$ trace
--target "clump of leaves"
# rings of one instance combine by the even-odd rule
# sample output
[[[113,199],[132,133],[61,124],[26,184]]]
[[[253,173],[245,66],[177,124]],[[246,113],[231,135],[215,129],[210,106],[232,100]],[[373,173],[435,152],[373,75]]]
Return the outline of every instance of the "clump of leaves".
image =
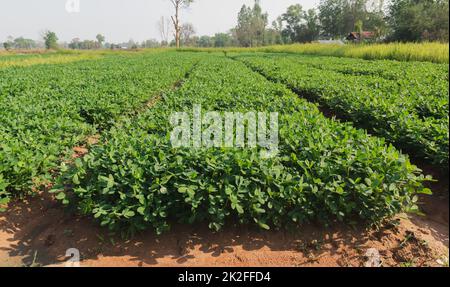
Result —
[[[59,184],[53,190],[65,203],[76,207],[81,213],[91,215],[104,226],[131,234],[151,227],[158,233],[168,230],[172,221],[189,223],[208,222],[211,229],[219,231],[229,219],[245,224],[251,223],[263,229],[308,223],[315,220],[328,225],[335,221],[352,222],[356,219],[370,223],[381,221],[407,209],[417,209],[415,194],[431,192],[421,185],[426,179],[407,157],[381,139],[370,136],[363,130],[359,130],[350,125],[325,118],[314,105],[300,98],[282,85],[272,83],[247,68],[244,64],[214,55],[204,55],[202,60],[179,89],[167,94],[149,110],[109,131],[104,136],[105,142],[92,148],[89,154],[63,173]],[[171,126],[168,120],[173,111],[191,111],[193,104],[201,104],[204,110],[220,112],[258,110],[280,112],[280,143],[278,156],[267,159],[260,157],[260,149],[218,148],[172,148],[170,141]]]
[[[27,67],[13,67],[0,69],[0,198],[23,195],[31,192],[43,182],[51,182],[54,171],[59,167],[60,162],[71,158],[72,148],[84,141],[88,135],[94,134],[99,130],[109,130],[120,117],[132,114],[154,95],[170,89],[174,83],[181,80],[197,59],[189,54],[169,53],[145,53],[129,57],[114,55],[104,58],[61,65],[38,65]]]
[[[323,104],[338,114],[350,120],[360,127],[367,129],[372,133],[383,138],[419,158],[448,169],[449,149],[449,130],[448,65],[440,65],[428,63],[402,63],[386,61],[377,61],[371,62],[352,59],[312,57],[263,54],[264,55],[245,55],[235,57],[271,80],[282,83],[298,93]]]

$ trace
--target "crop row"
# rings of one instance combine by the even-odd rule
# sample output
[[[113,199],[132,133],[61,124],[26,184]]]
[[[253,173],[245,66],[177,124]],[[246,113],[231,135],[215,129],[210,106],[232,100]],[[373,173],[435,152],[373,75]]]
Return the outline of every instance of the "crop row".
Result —
[[[255,55],[263,55],[269,58],[278,58],[280,57],[287,58],[292,61],[300,62],[307,65],[326,70],[331,70],[340,72],[344,74],[378,76],[390,80],[394,80],[403,84],[416,84],[417,81],[420,84],[434,84],[438,81],[448,81],[448,76],[449,66],[446,64],[438,64],[426,62],[403,62],[387,60],[367,60],[352,58],[345,58],[318,56],[287,54],[264,54],[260,53]]]
[[[152,228],[159,232],[167,230],[171,221],[191,222],[208,222],[211,229],[218,230],[229,220],[255,224],[265,229],[315,221],[330,223],[336,220],[375,222],[409,208],[415,209],[415,194],[429,191],[422,188],[423,177],[418,169],[403,155],[383,140],[372,136],[347,124],[325,118],[316,106],[299,97],[281,84],[275,84],[249,69],[242,63],[214,55],[203,55],[200,62],[180,88],[167,94],[154,106],[131,120],[124,120],[120,127],[114,127],[105,134],[103,144],[94,146],[84,158],[77,159],[73,167],[63,167],[64,172],[52,191],[65,203],[76,206],[81,213],[97,218],[101,225],[130,232]],[[202,111],[235,112],[279,112],[279,154],[274,157],[264,158],[260,156],[261,148],[173,148],[170,139],[171,125],[169,119],[172,113],[184,111],[191,114],[193,106],[201,103]]]
[[[61,65],[36,65],[29,67],[13,67],[0,69],[0,197],[23,194],[51,180],[51,173],[64,159],[71,155],[71,149],[82,142],[89,135],[108,128],[121,116],[132,111],[157,94],[170,88],[174,83],[183,78],[185,74],[193,65],[194,58],[187,55],[177,55],[173,53],[158,53],[149,55],[123,56],[112,56],[99,60],[79,62]]]
[[[340,73],[331,69],[326,71],[326,60],[322,64],[322,68],[315,68],[305,63],[299,58],[286,57],[248,56],[236,56],[254,70],[262,74],[270,80],[283,83],[300,95],[309,97],[317,100],[344,117],[349,119],[360,127],[366,128],[376,135],[381,136],[405,151],[418,158],[422,158],[432,163],[448,168],[449,149],[448,82],[441,75],[435,85],[419,85],[419,79],[414,88],[409,88],[408,84],[403,84],[399,81],[389,80],[374,76],[357,76]]]
[[[447,116],[449,108],[448,69],[448,65],[423,62],[401,62],[381,60],[371,61],[358,59],[327,57],[316,57],[297,55],[283,55],[283,61],[287,61],[300,65],[308,70],[318,71],[317,69],[323,70],[323,74],[329,74],[333,75],[332,71],[349,76],[345,78],[347,83],[356,83],[358,88],[369,89],[383,92],[385,97],[388,92],[390,96],[394,95],[401,100],[407,96],[407,104],[412,107],[411,111],[418,114],[423,117],[427,117],[442,118]],[[277,61],[281,56],[274,54],[264,54],[265,58],[273,59]]]

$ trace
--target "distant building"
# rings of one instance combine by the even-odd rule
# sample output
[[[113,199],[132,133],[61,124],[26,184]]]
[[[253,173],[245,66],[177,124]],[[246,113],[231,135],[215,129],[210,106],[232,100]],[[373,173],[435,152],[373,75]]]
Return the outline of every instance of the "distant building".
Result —
[[[334,40],[330,39],[328,40],[324,39],[326,40],[318,40],[317,43],[324,44],[329,44],[340,45],[344,45],[345,43],[343,41],[339,40]]]
[[[375,40],[375,32],[369,31],[363,31],[362,33],[356,32],[352,32],[345,38],[347,41],[360,42],[358,41],[369,40],[367,41]]]

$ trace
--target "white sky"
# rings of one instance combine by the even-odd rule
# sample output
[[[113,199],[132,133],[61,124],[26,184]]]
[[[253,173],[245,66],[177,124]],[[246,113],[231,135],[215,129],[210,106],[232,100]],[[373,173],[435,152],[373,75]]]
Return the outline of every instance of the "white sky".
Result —
[[[67,13],[66,8],[66,2],[71,0],[0,0],[0,42],[4,41],[9,36],[17,37],[21,36],[37,40],[45,29],[55,31],[61,41],[70,41],[74,38],[78,37],[82,39],[94,39],[98,33],[105,35],[106,41],[115,42],[125,42],[131,39],[141,41],[152,38],[160,40],[156,22],[163,16],[170,16],[173,12],[169,0],[79,0],[81,10],[77,13]],[[212,35],[218,32],[225,32],[236,25],[237,14],[243,4],[252,5],[255,0],[196,0],[189,9],[182,12],[182,21],[193,23],[198,35]],[[314,7],[320,0],[260,0],[263,10],[269,12],[270,22],[283,13],[290,4],[300,4],[306,9]]]

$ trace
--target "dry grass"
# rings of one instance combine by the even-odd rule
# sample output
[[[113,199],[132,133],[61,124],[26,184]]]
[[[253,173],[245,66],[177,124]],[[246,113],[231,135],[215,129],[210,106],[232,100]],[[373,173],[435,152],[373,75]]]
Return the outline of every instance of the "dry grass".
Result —
[[[45,53],[41,54],[33,54],[21,55],[5,56],[5,58],[0,58],[0,68],[11,67],[23,67],[41,64],[61,64],[79,61],[95,59],[100,58],[100,55],[90,54],[61,54],[57,53],[53,54],[48,54]]]
[[[449,63],[449,43],[400,43],[378,44],[355,45],[351,44],[345,45],[335,45],[312,43],[310,44],[303,44],[283,45],[252,48],[185,48],[180,50],[188,51],[223,52],[263,52],[292,53],[307,54],[327,56],[346,57],[369,59],[383,59],[403,61],[426,61],[438,63]]]
[[[109,55],[115,55],[119,54],[125,56],[130,56],[141,53],[157,53],[169,50],[176,50],[174,49],[157,48],[159,49],[146,49],[124,50],[110,50],[106,49],[96,50],[56,50],[58,51],[50,50],[16,50],[10,51],[0,50],[0,68],[9,67],[21,67],[42,64],[61,64],[85,60],[97,59]]]
[[[449,43],[400,43],[378,44],[355,45],[351,44],[345,45],[335,45],[312,43],[310,44],[298,44],[273,46],[252,48],[183,48],[179,51],[220,52],[236,53],[246,52],[294,53],[327,56],[346,57],[359,58],[371,60],[378,59],[383,59],[403,61],[425,61],[437,63],[449,63]],[[153,48],[149,49],[125,50],[88,50],[84,51],[74,50],[62,50],[56,51],[36,50],[14,51],[10,52],[4,51],[0,51],[0,67],[21,66],[28,66],[38,64],[49,64],[66,63],[70,62],[96,58],[113,54],[130,55],[137,53],[155,53],[177,49],[171,48]]]

